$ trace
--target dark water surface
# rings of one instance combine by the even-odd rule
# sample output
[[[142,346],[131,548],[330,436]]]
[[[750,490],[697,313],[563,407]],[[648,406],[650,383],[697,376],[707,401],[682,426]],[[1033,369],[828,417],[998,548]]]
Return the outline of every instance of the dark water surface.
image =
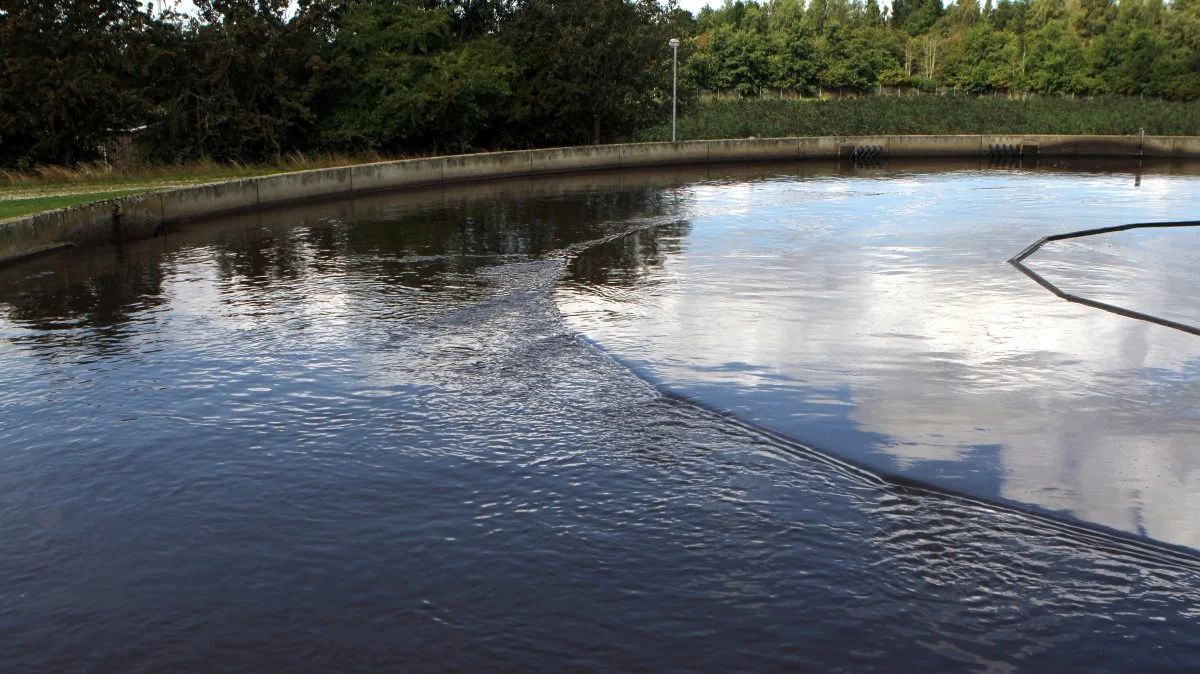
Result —
[[[1198,338],[1060,301],[1003,262],[1040,235],[1087,226],[1195,215],[1200,184],[1181,167],[1132,172],[810,168],[707,169],[489,184],[344,202],[231,219],[119,249],[77,251],[0,272],[0,669],[25,672],[764,671],[1195,671],[1200,664],[1200,540]],[[1162,266],[1168,256],[1196,259],[1194,230],[1048,247],[1030,266],[1126,299],[1195,316],[1196,265]],[[984,499],[901,486],[828,458],[840,457]],[[704,408],[721,409],[826,451],[819,453]],[[1138,284],[1105,283],[1086,262],[1094,257]],[[623,364],[704,406],[667,397]],[[988,503],[993,500],[1063,513],[1061,519]],[[1078,522],[1133,534],[1124,539]]]

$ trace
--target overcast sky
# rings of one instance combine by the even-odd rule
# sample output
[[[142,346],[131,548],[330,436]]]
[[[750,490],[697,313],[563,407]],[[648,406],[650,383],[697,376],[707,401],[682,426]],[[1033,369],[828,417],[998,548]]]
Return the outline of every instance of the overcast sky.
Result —
[[[722,4],[721,0],[680,0],[680,6],[690,11],[695,14],[706,5],[720,6]],[[154,5],[159,6],[165,5],[169,6],[178,1],[178,7],[180,11],[189,11],[195,8],[190,0],[159,0]]]
[[[698,13],[700,9],[707,5],[720,6],[722,3],[718,1],[708,0],[680,0],[680,5],[681,7],[690,11],[694,14]]]

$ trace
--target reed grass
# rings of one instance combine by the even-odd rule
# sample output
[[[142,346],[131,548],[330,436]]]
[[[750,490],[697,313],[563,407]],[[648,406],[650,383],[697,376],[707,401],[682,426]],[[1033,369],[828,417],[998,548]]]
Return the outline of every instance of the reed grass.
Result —
[[[122,169],[110,168],[102,162],[81,163],[70,167],[57,165],[42,165],[27,171],[0,169],[0,188],[82,184],[119,184],[123,182],[173,181],[192,182],[220,179],[228,179],[283,172],[336,167],[381,160],[379,154],[357,155],[333,153],[310,154],[292,153],[270,163],[245,163],[204,160],[178,164],[144,164]]]
[[[142,165],[120,170],[110,168],[101,163],[80,164],[70,167],[50,165],[40,166],[28,171],[0,170],[0,220],[106,199],[193,184],[251,177],[284,172],[337,167],[381,160],[379,155],[354,155],[327,153],[312,155],[293,153],[276,162],[263,164],[205,161],[166,165],[158,164]]]

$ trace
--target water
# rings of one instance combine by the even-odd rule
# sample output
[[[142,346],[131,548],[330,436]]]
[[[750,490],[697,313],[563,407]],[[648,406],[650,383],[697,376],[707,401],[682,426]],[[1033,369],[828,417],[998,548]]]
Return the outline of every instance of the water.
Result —
[[[805,169],[759,167],[579,177],[491,184],[322,205],[226,220],[124,248],[75,252],[0,271],[0,663],[8,671],[896,671],[1190,671],[1200,654],[1200,561],[1180,546],[1193,543],[1177,514],[1141,531],[1070,508],[1059,518],[888,481],[837,460],[880,458],[887,468],[987,499],[1015,479],[1025,439],[1050,452],[1070,434],[1040,415],[978,431],[956,427],[977,421],[931,382],[920,328],[938,336],[951,392],[964,396],[962,352],[978,354],[987,340],[939,326],[974,305],[987,326],[1061,331],[1023,360],[1012,343],[1007,362],[1067,363],[1070,375],[1044,367],[1037,381],[1101,389],[1085,377],[1098,372],[1159,410],[1083,428],[1099,439],[1109,427],[1125,433],[1097,454],[1130,445],[1171,473],[1149,492],[1150,469],[1124,479],[1069,461],[1060,472],[1122,503],[1133,480],[1142,514],[1185,512],[1198,491],[1187,470],[1193,445],[1195,338],[1060,301],[1001,262],[1039,236],[1086,220],[1081,203],[1111,219],[1157,219],[1190,207],[1194,177],[1097,173]],[[950,432],[986,437],[1010,469],[951,451],[929,472],[921,433]],[[1022,378],[981,357],[970,379],[990,401]],[[1149,368],[1104,371],[1095,363],[1122,353],[1139,330]],[[1114,406],[1096,391],[1046,400],[1108,415]],[[1067,356],[1046,347],[1080,335],[1120,341]],[[907,356],[910,393],[889,404],[885,396]],[[738,349],[721,356],[715,335],[732,324]],[[710,410],[710,406],[785,432],[803,445]],[[1053,505],[1003,490],[999,499],[1046,511]],[[944,320],[902,326],[918,304]],[[665,388],[697,396],[700,407],[665,394],[624,363]],[[873,310],[870,333],[845,318]],[[803,415],[775,425],[789,400]],[[880,318],[875,292],[895,303]],[[1111,536],[1087,522],[1144,536]],[[1070,277],[1069,259],[1045,257]],[[900,406],[876,415],[870,404]]]
[[[1179,227],[1141,228],[1050,242],[1041,249],[1031,263],[1043,278],[1049,279],[1064,292],[1192,327],[1200,327],[1200,302],[1195,302],[1195,271],[1200,261],[1200,225]]]
[[[1080,229],[1154,220],[1184,220],[1200,213],[1200,193],[1192,176],[960,171],[950,174],[910,170],[862,175],[712,180],[680,188],[687,231],[639,233],[583,253],[576,266],[599,279],[567,284],[558,296],[572,325],[642,373],[672,390],[888,474],[915,478],[988,499],[1035,507],[1173,544],[1200,548],[1200,398],[1200,342],[1196,336],[1059,300],[1005,262],[1040,237]],[[1200,326],[1200,227],[1136,230],[1049,243],[1025,262],[1067,292]],[[648,237],[668,252],[618,284],[605,278],[607,248],[643,246]]]

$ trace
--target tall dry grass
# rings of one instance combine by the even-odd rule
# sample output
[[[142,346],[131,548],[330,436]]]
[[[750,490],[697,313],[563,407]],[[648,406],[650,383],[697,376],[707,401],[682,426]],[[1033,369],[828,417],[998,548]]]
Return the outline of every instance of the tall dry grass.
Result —
[[[354,155],[338,153],[306,154],[297,152],[281,157],[278,162],[262,163],[221,162],[210,160],[201,160],[178,164],[145,164],[117,170],[100,162],[81,163],[70,167],[57,165],[42,165],[27,171],[0,169],[0,187],[83,184],[91,183],[102,184],[139,183],[162,181],[178,181],[242,177],[272,173],[336,167],[383,160],[381,156],[375,153]]]

